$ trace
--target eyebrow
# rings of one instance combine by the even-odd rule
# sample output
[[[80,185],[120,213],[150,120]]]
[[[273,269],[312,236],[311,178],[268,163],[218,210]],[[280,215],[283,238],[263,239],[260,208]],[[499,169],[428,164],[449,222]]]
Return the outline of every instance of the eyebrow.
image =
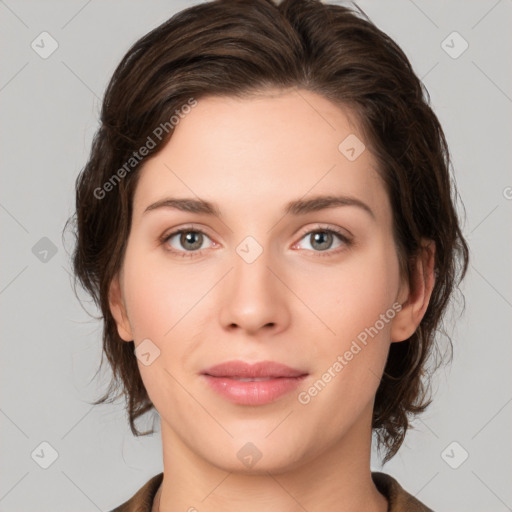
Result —
[[[330,208],[345,206],[352,206],[357,207],[368,213],[375,220],[375,215],[371,208],[364,202],[352,196],[319,195],[306,200],[302,199],[295,200],[287,203],[283,211],[284,215],[290,214],[297,216],[319,211]],[[176,209],[185,212],[210,215],[221,218],[221,213],[217,205],[206,200],[190,198],[173,198],[169,197],[157,201],[151,204],[142,212],[145,213],[162,208]]]

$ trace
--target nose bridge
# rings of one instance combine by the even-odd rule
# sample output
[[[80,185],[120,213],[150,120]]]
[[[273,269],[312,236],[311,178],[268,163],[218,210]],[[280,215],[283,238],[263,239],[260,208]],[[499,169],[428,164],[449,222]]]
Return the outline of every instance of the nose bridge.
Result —
[[[270,289],[274,287],[272,281],[273,276],[268,267],[272,266],[271,256],[270,251],[267,247],[263,247],[254,237],[248,235],[236,248],[236,255],[234,258],[234,270],[232,278],[233,295],[237,295],[245,300],[257,300],[264,298],[260,295],[265,295],[270,293]]]
[[[278,288],[282,286],[269,269],[273,267],[272,254],[253,237],[248,236],[236,247],[233,262],[234,269],[230,274],[222,311],[222,322],[226,327],[234,325],[253,332],[266,325],[282,326],[286,323],[288,316],[284,293]]]

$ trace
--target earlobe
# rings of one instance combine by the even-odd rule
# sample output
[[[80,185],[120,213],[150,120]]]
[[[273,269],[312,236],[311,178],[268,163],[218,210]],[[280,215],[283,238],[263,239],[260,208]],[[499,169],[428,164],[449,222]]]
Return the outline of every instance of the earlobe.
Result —
[[[117,326],[119,336],[126,342],[133,341],[132,329],[129,322],[127,313],[122,296],[119,278],[119,273],[113,279],[110,285],[109,292],[109,302],[110,310]]]
[[[412,336],[420,324],[424,316],[428,306],[435,282],[434,265],[435,267],[435,242],[431,240],[423,240],[422,247],[419,253],[412,262],[411,267],[410,283],[407,286],[407,295],[404,301],[401,301],[402,308],[398,314],[394,318],[391,330],[391,342],[398,342],[407,340]]]

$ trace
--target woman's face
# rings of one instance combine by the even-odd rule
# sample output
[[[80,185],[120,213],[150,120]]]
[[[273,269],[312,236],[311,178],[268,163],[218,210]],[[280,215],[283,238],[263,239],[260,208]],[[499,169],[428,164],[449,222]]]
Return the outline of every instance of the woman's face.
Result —
[[[400,282],[398,260],[392,234],[392,211],[383,183],[377,173],[373,156],[364,146],[363,136],[341,108],[313,93],[303,90],[291,92],[278,91],[250,99],[205,97],[181,119],[166,147],[144,164],[135,193],[132,224],[122,269],[112,288],[111,305],[122,339],[135,342],[140,372],[148,394],[161,417],[164,442],[188,450],[213,465],[229,471],[285,471],[328,451],[365,449],[369,445],[373,401],[392,341],[399,341],[411,334],[398,329],[400,304],[407,298],[407,287]],[[289,367],[236,365],[212,369],[216,365],[236,361],[248,363],[272,362]],[[212,215],[202,201],[219,214]]]

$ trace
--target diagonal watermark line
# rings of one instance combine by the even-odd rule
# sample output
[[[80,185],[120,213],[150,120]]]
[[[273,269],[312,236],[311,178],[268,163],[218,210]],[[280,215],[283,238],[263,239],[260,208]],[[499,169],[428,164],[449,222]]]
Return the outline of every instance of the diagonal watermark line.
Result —
[[[0,291],[0,295],[1,294],[17,279],[28,267],[28,265],[26,265],[8,284]]]
[[[334,131],[336,130],[329,122],[325,117],[321,115],[319,111],[308,101],[305,99],[303,95],[298,92],[298,89],[295,89],[295,91],[311,108],[328,124]]]
[[[69,19],[61,28],[62,29],[64,29],[72,20],[76,18],[77,15],[93,0],[88,0],[79,10],[76,14]]]
[[[61,61],[61,62],[77,79],[94,95],[97,99],[101,101],[99,96],[79,77],[64,61]]]
[[[164,368],[164,371],[177,382],[186,393],[205,411],[232,439],[234,437],[206,408],[203,404],[192,395],[166,368]]]
[[[492,285],[476,268],[472,265],[471,266],[480,276],[502,299],[510,306],[512,307],[512,303],[509,302],[506,297],[503,296],[497,289],[497,288]]]
[[[228,472],[228,473],[212,490],[200,501],[203,502],[219,487],[232,473],[233,472]]]
[[[437,472],[416,492],[414,496],[416,497],[420,494],[423,489],[429,485],[431,481],[439,475],[439,472]]]
[[[285,418],[278,423],[265,437],[265,438],[269,437],[282,423],[295,411],[291,410],[285,417]]]
[[[0,411],[15,427],[28,439],[30,437],[11,419],[1,408]]]
[[[512,98],[511,98],[499,87],[497,83],[493,80],[473,61],[471,61],[476,68],[496,87],[510,102],[512,102]]]
[[[19,225],[28,235],[29,232],[19,220],[11,213],[6,209],[4,205],[0,203],[0,207]]]
[[[431,428],[420,418],[418,418],[418,422],[419,421],[434,435],[438,440],[439,438],[439,437],[432,428]]]
[[[472,470],[472,472],[479,481],[496,497],[509,511],[512,511],[512,508],[499,497],[480,477]]]
[[[512,398],[510,398],[490,419],[475,433],[471,439],[472,440],[484,430],[501,412],[512,400]]]
[[[439,29],[439,26],[423,11],[413,0],[409,0],[425,17],[437,28]]]
[[[190,312],[211,290],[235,267],[231,267],[209,290],[201,297],[199,299],[193,306],[191,306],[189,310],[185,312],[185,314],[163,335],[165,336]]]
[[[432,70],[436,68],[439,63],[439,61],[438,61],[419,79],[422,81],[426,78],[426,77]]]
[[[29,27],[20,16],[17,15],[12,9],[12,8],[7,5],[4,0],[0,0],[0,4],[4,5],[26,28],[30,28]]]
[[[61,438],[61,440],[65,439],[66,436],[83,420],[94,408],[94,406],[93,406],[66,432]]]
[[[381,377],[380,377],[370,368],[368,368],[369,372],[373,374],[379,382],[381,381]]]
[[[500,3],[501,3],[501,0],[498,0],[491,9],[488,10],[471,28],[472,29],[474,29],[479,23],[485,19],[490,12],[493,11],[496,6]]]
[[[191,188],[188,184],[187,184],[177,175],[175,171],[170,168],[166,163],[162,164],[170,171],[171,171],[178,180],[180,180],[183,185],[188,188],[191,192],[196,198],[201,199]],[[220,222],[230,231],[233,232],[233,231],[223,220],[219,218]]]
[[[355,1],[351,1],[351,6],[361,13],[365,19],[371,22],[371,20],[370,18]]]
[[[8,81],[8,82],[3,85],[0,89],[0,92],[17,76],[29,63],[30,62],[26,62]]]
[[[309,311],[320,320],[320,321],[327,329],[331,331],[333,335],[336,335],[335,331],[328,326],[307,304],[292,290],[286,284],[275,272],[273,272],[271,268],[267,265],[268,270],[276,277],[277,277],[285,287],[293,293],[296,298],[300,300]]]
[[[59,265],[62,267],[71,279],[73,279],[74,276],[72,274],[63,264]]]
[[[1,498],[0,499],[1,502],[17,485],[30,473],[28,471],[24,476],[19,479]]]
[[[500,205],[496,205],[478,224],[471,230],[470,234],[471,234],[487,219],[499,206]]]
[[[133,470],[138,471],[143,471],[143,468],[138,466],[134,466],[129,463],[126,459],[124,454],[125,450],[125,438],[123,438],[121,450],[121,456],[126,466],[127,467]]]
[[[267,471],[266,473],[286,492],[297,504],[300,508],[306,512],[308,512],[306,508],[286,489],[272,474]]]
[[[336,165],[337,164],[333,164],[330,169],[313,184],[310,188],[310,189],[305,192],[299,199],[303,199],[315,186],[329,174]],[[278,224],[282,221],[282,219],[288,215],[287,213],[281,217],[267,232],[267,234]]]
[[[96,508],[102,512],[101,508],[81,489],[80,488],[65,472],[61,470],[61,473],[68,478],[69,481],[84,495]]]

